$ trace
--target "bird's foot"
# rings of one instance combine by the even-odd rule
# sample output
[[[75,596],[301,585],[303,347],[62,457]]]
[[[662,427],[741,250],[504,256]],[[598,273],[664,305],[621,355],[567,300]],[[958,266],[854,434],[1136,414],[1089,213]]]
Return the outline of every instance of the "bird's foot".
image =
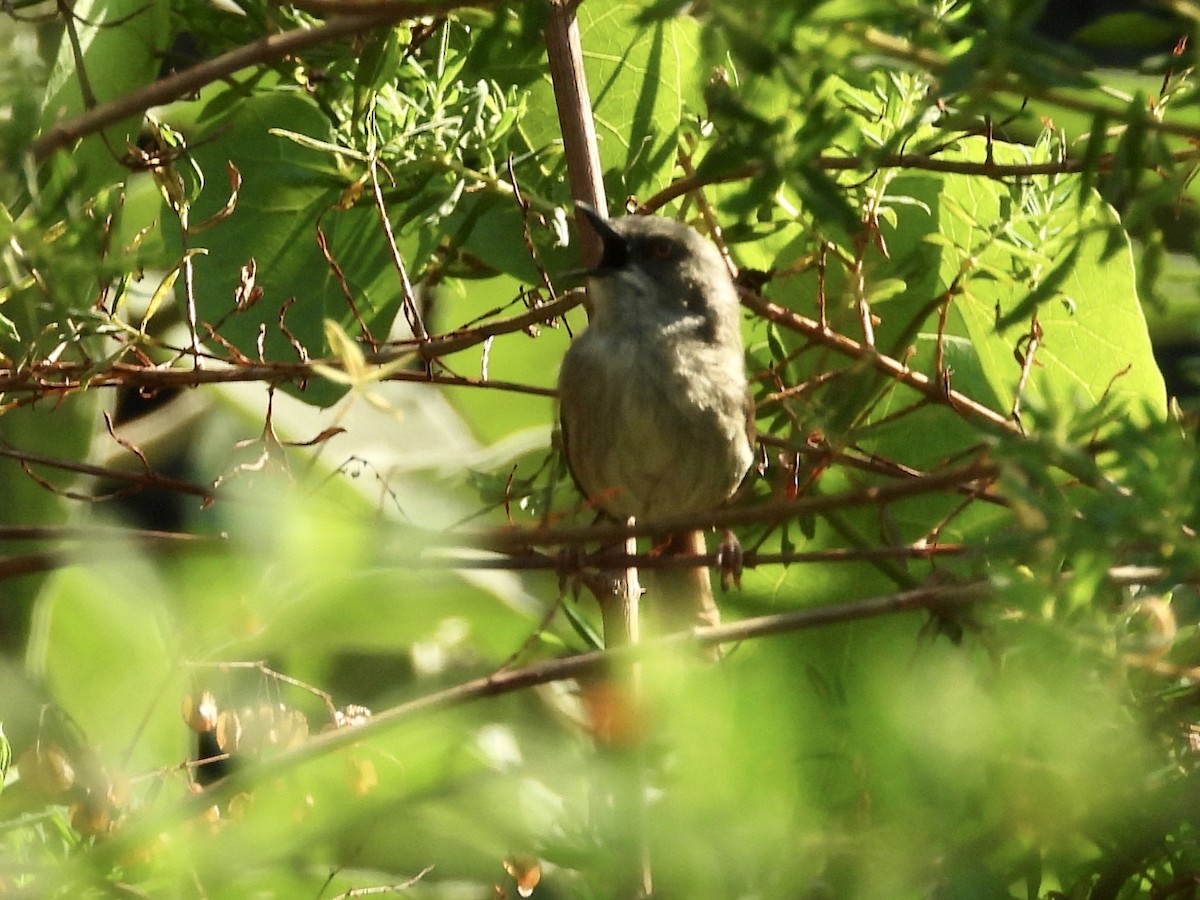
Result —
[[[727,592],[731,584],[741,589],[741,579],[744,566],[744,554],[739,541],[732,531],[728,529],[722,529],[722,542],[718,548],[716,556],[720,573],[721,588]]]

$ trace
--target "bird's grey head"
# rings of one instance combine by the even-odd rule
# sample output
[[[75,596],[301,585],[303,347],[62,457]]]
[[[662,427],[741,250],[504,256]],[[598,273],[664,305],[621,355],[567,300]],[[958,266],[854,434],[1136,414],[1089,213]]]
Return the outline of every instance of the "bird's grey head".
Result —
[[[670,219],[648,216],[625,216],[609,221],[584,203],[577,206],[601,239],[603,251],[599,264],[588,272],[593,327],[644,330],[647,325],[688,331],[709,343],[730,329],[737,330],[739,302],[727,266],[713,244],[687,225]]]

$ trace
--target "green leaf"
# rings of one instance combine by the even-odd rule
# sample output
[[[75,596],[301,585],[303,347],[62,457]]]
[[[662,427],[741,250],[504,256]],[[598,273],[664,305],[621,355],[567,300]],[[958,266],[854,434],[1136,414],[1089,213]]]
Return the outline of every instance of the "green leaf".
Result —
[[[1012,402],[1021,366],[1012,356],[1035,308],[1043,334],[1024,397],[1068,408],[1096,405],[1107,394],[1127,400],[1131,415],[1139,417],[1149,410],[1165,414],[1165,388],[1152,352],[1144,315],[1139,303],[1132,252],[1115,213],[1093,193],[1080,207],[1077,176],[1060,180],[1053,203],[1039,211],[1029,207],[1017,211],[1016,229],[1056,263],[1029,284],[1014,306],[1012,288],[996,281],[970,280],[970,293],[951,305],[956,331],[972,340],[991,388],[1006,406]],[[943,231],[958,244],[958,252],[943,255],[942,276],[947,282],[956,274],[964,254],[974,251],[983,263],[1010,270],[1017,253],[995,239],[978,248],[976,236],[958,220],[948,220]],[[960,177],[946,178],[944,193],[965,208],[976,221],[993,222],[1000,215],[1001,195],[997,185]],[[1113,240],[1122,248],[1116,254],[1108,251]],[[1063,296],[1071,298],[1072,304],[1057,302]]]
[[[645,5],[621,0],[590,0],[578,8],[578,22],[606,188],[614,202],[627,195],[643,196],[664,186],[674,169],[680,129],[702,109],[702,94],[707,75],[702,66],[697,20],[687,16],[656,21],[651,27],[639,27],[637,21]],[[529,112],[522,127],[530,146],[536,149],[556,143],[561,138],[550,79],[545,75],[530,88]]]
[[[1089,22],[1074,32],[1071,39],[1077,43],[1092,47],[1151,48],[1176,40],[1179,35],[1178,23],[1137,11],[1109,13]]]
[[[67,34],[62,35],[43,106],[43,131],[57,122],[81,114],[87,106],[80,82],[85,78],[95,105],[122,98],[156,79],[170,35],[171,4],[165,0],[80,0],[71,6],[71,26],[77,34],[84,71],[79,71],[75,54]],[[118,158],[136,144],[143,117],[138,113],[105,128],[102,134],[91,134],[68,152],[71,166],[82,177],[81,190],[86,195],[97,193],[103,185],[119,180],[125,171]],[[59,160],[67,156],[60,151]]]
[[[849,237],[858,232],[861,222],[848,201],[846,193],[836,180],[815,166],[803,166],[790,182],[800,196],[807,211],[821,221],[823,227],[829,229],[840,240],[848,242]]]
[[[86,458],[91,443],[100,400],[99,392],[85,392],[65,397],[51,409],[29,406],[5,410],[0,416],[0,446],[25,453],[69,462]],[[65,524],[71,512],[64,495],[75,481],[72,473],[50,467],[34,467],[33,471],[43,483],[38,483],[15,459],[0,459],[0,524],[32,527]],[[34,600],[44,581],[44,575],[33,574],[22,578],[5,580],[5,602],[0,605],[0,650],[20,659],[28,636]],[[29,551],[28,541],[0,540],[0,556],[16,556]]]
[[[260,92],[246,98],[230,100],[225,89],[207,91],[197,118],[204,130],[180,126],[193,145],[192,158],[210,177],[192,209],[192,218],[200,222],[223,208],[229,195],[226,179],[211,177],[231,162],[242,176],[234,212],[192,238],[192,245],[202,245],[208,253],[194,260],[197,312],[201,322],[222,323],[220,334],[251,358],[256,358],[260,331],[265,334],[266,358],[293,362],[299,358],[292,337],[313,357],[328,354],[323,321],[331,318],[352,334],[359,334],[361,323],[382,337],[398,309],[401,291],[378,213],[369,199],[345,209],[339,203],[349,183],[329,152],[288,138],[291,131],[328,144],[333,136],[327,119],[309,99],[294,92]],[[263,297],[251,307],[235,313],[233,300],[243,268],[252,257],[257,262],[257,283]],[[327,404],[340,390],[324,380],[313,384],[306,400]],[[345,286],[321,251],[317,226],[323,230],[329,251],[344,276]],[[411,261],[411,245],[405,245],[400,252]],[[279,328],[281,313],[291,337]]]
[[[3,791],[4,785],[13,757],[11,744],[4,732],[3,723],[0,721],[0,791]]]
[[[886,278],[872,284],[867,298],[869,303],[879,303],[904,293],[907,289],[907,283],[902,278]]]

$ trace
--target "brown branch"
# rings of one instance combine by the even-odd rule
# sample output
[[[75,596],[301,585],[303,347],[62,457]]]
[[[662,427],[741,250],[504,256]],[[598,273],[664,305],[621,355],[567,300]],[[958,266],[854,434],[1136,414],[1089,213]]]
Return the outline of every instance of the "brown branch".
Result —
[[[781,449],[788,453],[811,458],[821,465],[837,465],[887,477],[913,479],[926,477],[926,472],[898,462],[875,455],[859,455],[844,449],[835,449],[823,442],[819,446],[808,445],[794,446],[789,441],[766,434],[760,434],[757,439],[761,444]],[[985,485],[973,484],[961,486],[956,490],[974,500],[1007,507],[1008,501]]]
[[[581,678],[636,661],[640,653],[744,641],[878,617],[924,611],[946,611],[992,600],[995,592],[987,582],[977,581],[956,585],[930,585],[898,593],[756,617],[651,640],[636,647],[591,652],[536,663],[517,669],[504,670],[405,702],[365,719],[358,725],[321,733],[291,751],[250,763],[205,790],[188,796],[156,815],[145,815],[131,821],[110,839],[109,848],[115,853],[128,846],[137,846],[172,822],[194,817],[240,791],[278,777],[305,764],[377,737],[422,715],[440,712],[481,700],[571,678]],[[1151,569],[1126,572],[1126,583],[1140,583],[1145,578],[1167,577],[1166,570]],[[1121,578],[1121,570],[1111,570],[1110,577]]]
[[[26,575],[53,571],[68,565],[72,560],[71,556],[63,551],[51,550],[17,555],[0,556],[0,580]]]
[[[919,154],[890,154],[875,158],[860,158],[821,155],[815,161],[818,167],[827,171],[848,171],[865,172],[888,168],[909,169],[942,173],[985,177],[997,180],[1013,178],[1077,174],[1087,170],[1104,172],[1111,171],[1117,163],[1117,154],[1107,153],[1093,160],[1071,157],[1059,161],[1036,163],[996,163],[990,157],[981,162],[945,159]],[[1174,152],[1169,155],[1175,163],[1200,159],[1200,150],[1191,148]]]
[[[905,169],[950,174],[985,177],[996,180],[1016,178],[1077,174],[1087,170],[1109,172],[1117,165],[1118,157],[1112,153],[1103,154],[1092,160],[1072,157],[1052,162],[999,164],[990,159],[978,162],[944,159],[929,155],[900,153],[869,157],[854,157],[821,155],[812,160],[815,167],[827,171],[844,171],[868,173],[884,169]],[[640,204],[637,210],[641,213],[652,213],[681,196],[709,185],[743,181],[757,176],[764,170],[761,163],[751,162],[734,170],[718,174],[691,174],[678,179]],[[1200,150],[1190,148],[1173,152],[1167,155],[1172,162],[1200,161]]]
[[[710,185],[735,182],[755,177],[763,171],[763,164],[752,162],[733,171],[714,175],[692,174],[675,180],[665,188],[652,196],[637,207],[637,213],[648,214],[656,212],[668,203],[688,193]]]
[[[124,386],[152,390],[217,383],[238,383],[260,381],[270,385],[285,382],[302,383],[314,377],[314,363],[336,368],[341,364],[334,359],[292,363],[254,363],[243,357],[237,362],[214,360],[220,367],[204,369],[156,367],[117,362],[99,371],[92,363],[51,363],[15,370],[0,368],[0,394],[23,392],[43,396],[84,388]],[[372,365],[383,365],[413,353],[426,362],[474,347],[497,335],[525,331],[531,327],[553,321],[582,302],[582,292],[575,291],[509,318],[423,340],[396,342],[385,351],[365,354]],[[388,380],[426,382],[449,386],[482,387],[543,396],[553,396],[553,390],[518,383],[401,371],[391,374]]]
[[[550,73],[553,85],[569,178],[574,199],[588,204],[603,214],[608,212],[591,104],[585,75],[579,29],[575,14],[579,0],[550,0],[549,15],[545,32]],[[595,265],[601,255],[599,237],[589,228],[579,228],[583,263],[587,267]]]
[[[895,614],[924,610],[941,610],[951,607],[969,605],[991,598],[995,592],[992,586],[983,580],[957,585],[932,585],[892,594],[859,600],[761,616],[716,626],[697,628],[690,637],[705,646],[735,642]]]
[[[318,247],[335,280],[363,338],[373,351],[378,351],[379,343],[374,337],[368,325],[362,316],[355,298],[355,292],[351,287],[343,269],[331,249],[322,224],[324,211],[316,222],[315,235]],[[391,240],[390,223],[385,214],[384,221],[388,223],[388,235]],[[282,325],[282,313],[280,320]],[[299,350],[298,340],[296,344]]]
[[[457,557],[445,555],[429,556],[406,560],[405,568],[448,568],[474,570],[530,571],[552,570],[568,576],[589,568],[619,568],[636,567],[646,569],[706,568],[721,565],[719,553],[677,555],[656,553],[615,554],[610,551],[602,551],[580,557],[576,566],[565,565],[560,555],[531,551],[521,555],[497,557]],[[744,552],[743,563],[746,570],[768,565],[814,564],[962,556],[971,552],[970,548],[960,544],[920,545],[872,548],[836,548],[817,551],[797,551],[777,553],[761,553],[752,550]]]
[[[905,499],[995,478],[999,470],[994,463],[979,462],[973,464],[893,484],[864,488],[832,495],[773,501],[751,506],[721,509],[699,516],[666,518],[651,524],[631,526],[614,523],[569,527],[505,528],[472,534],[458,533],[446,536],[440,545],[445,546],[453,539],[453,545],[469,544],[483,549],[506,552],[537,546],[575,545],[584,543],[615,544],[630,538],[680,532],[709,527],[732,527],[751,524],[778,523],[799,517],[827,513],[834,510],[867,505],[885,505]],[[429,546],[438,544],[436,537]]]
[[[288,6],[321,17],[369,15],[387,6],[399,7],[405,4],[376,0],[273,0],[275,5]],[[440,10],[435,3],[424,4],[425,11],[418,16],[430,16],[443,12],[452,11],[456,6],[451,4]],[[401,15],[402,18],[412,18],[417,16],[409,15]],[[419,4],[406,4],[410,6],[416,6]]]
[[[551,322],[582,303],[585,297],[581,290],[575,290],[556,299],[531,308],[515,316],[429,338],[423,341],[401,342],[396,346],[415,350],[426,362],[479,345],[492,337],[519,331],[525,331],[531,327]],[[387,358],[367,358],[371,363],[388,362]]]
[[[989,599],[994,592],[988,583],[976,582],[959,585],[936,585],[888,595],[753,618],[726,624],[699,628],[612,650],[596,651],[536,663],[522,668],[501,671],[399,704],[351,727],[344,727],[315,736],[297,748],[257,762],[251,762],[200,793],[189,796],[156,816],[147,816],[129,824],[113,837],[110,846],[116,851],[127,842],[134,844],[162,830],[166,823],[194,816],[251,785],[271,780],[302,765],[379,736],[419,716],[452,709],[465,704],[550,683],[611,671],[615,665],[632,665],[643,654],[676,648],[707,647],[894,614],[968,606]]]
[[[870,363],[876,370],[917,391],[931,401],[948,406],[957,413],[975,419],[995,432],[1009,434],[1020,434],[1019,428],[1009,419],[967,396],[940,384],[938,380],[914,370],[897,360],[845,336],[814,320],[777,305],[750,291],[740,290],[742,303],[759,315],[783,327],[804,335],[811,340],[850,358]]]
[[[156,555],[171,554],[213,548],[226,544],[223,538],[182,533],[135,529],[61,526],[0,526],[0,540],[83,541],[85,547],[91,548],[100,543],[122,543]],[[48,550],[0,556],[0,580],[31,574],[46,572],[89,561],[88,550],[55,548]]]
[[[99,541],[185,543],[225,543],[225,538],[182,532],[173,532],[150,529],[137,529],[112,526],[12,526],[0,525],[0,540],[11,541],[19,540],[38,541],[85,541],[90,544]]]
[[[285,382],[302,384],[317,376],[311,364],[261,363],[214,369],[156,368],[119,364],[98,373],[82,366],[62,365],[47,366],[22,376],[0,376],[0,392],[22,392],[30,394],[29,402],[50,395],[67,393],[85,388],[124,387],[153,391],[166,389],[196,387],[207,384],[223,384],[262,382],[269,386]],[[516,382],[441,374],[429,375],[423,372],[391,372],[384,380],[458,387],[484,388],[545,397],[555,397],[554,389]],[[331,359],[313,361],[333,368],[341,368],[340,361]],[[45,380],[51,376],[59,377],[58,381]],[[89,378],[84,372],[93,373]]]
[[[493,0],[477,0],[445,4],[433,2],[408,2],[404,0],[378,0],[358,14],[335,18],[317,28],[299,28],[279,34],[270,35],[152,83],[137,91],[93,107],[75,118],[55,123],[33,142],[29,150],[36,162],[43,162],[54,152],[68,147],[81,138],[150,108],[176,100],[247,67],[275,61],[317,45],[406,19],[446,14],[460,8],[485,8],[494,5]]]
[[[124,482],[136,488],[169,490],[200,497],[207,501],[216,500],[216,493],[207,487],[149,472],[129,472],[101,466],[30,453],[6,447],[0,447],[0,456],[18,461],[25,465],[38,465],[90,476]]]

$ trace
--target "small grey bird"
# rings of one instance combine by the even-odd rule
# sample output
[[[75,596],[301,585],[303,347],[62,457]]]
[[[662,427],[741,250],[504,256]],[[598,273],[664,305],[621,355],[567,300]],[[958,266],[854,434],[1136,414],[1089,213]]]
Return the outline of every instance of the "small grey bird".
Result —
[[[735,492],[753,461],[752,416],[739,323],[739,298],[727,268],[713,244],[684,224],[664,218],[627,216],[608,221],[583,204],[578,207],[603,241],[600,264],[588,272],[589,328],[573,342],[564,358],[559,377],[560,415],[566,458],[577,484],[593,505],[622,521],[632,516],[641,524],[713,510]]]

